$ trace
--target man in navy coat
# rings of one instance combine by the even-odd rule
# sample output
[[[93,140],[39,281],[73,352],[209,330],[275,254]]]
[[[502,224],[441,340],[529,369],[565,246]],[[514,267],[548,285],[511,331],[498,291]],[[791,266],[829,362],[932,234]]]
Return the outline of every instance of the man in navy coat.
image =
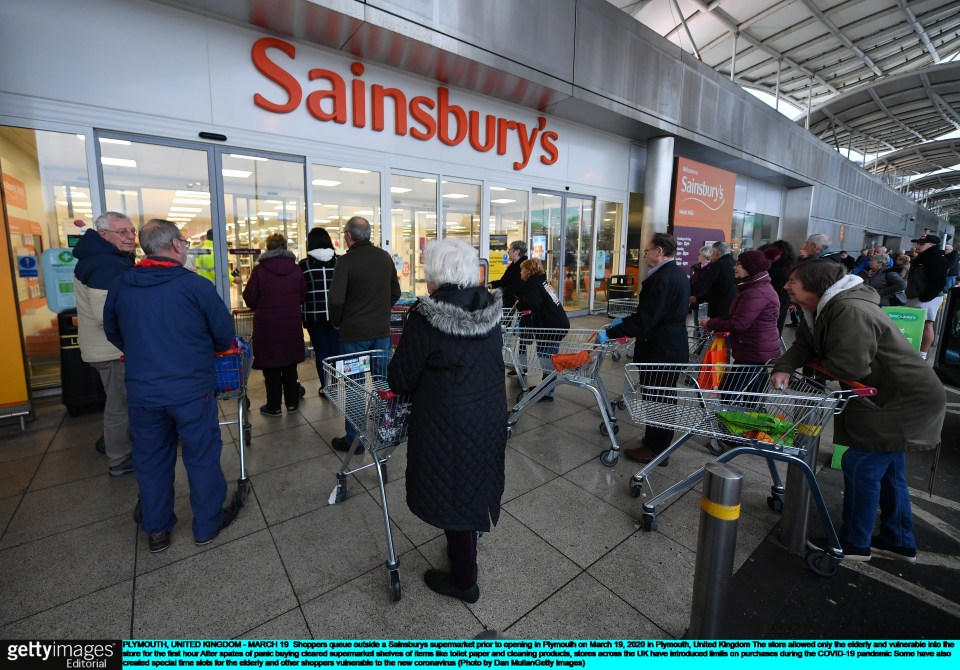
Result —
[[[182,442],[182,459],[188,474],[195,543],[200,547],[212,541],[235,517],[237,509],[223,510],[227,486],[220,462],[222,445],[217,408],[214,352],[228,349],[235,340],[231,315],[211,282],[184,268],[188,245],[174,222],[152,219],[140,231],[141,246],[148,257],[116,278],[109,291],[104,309],[104,330],[108,340],[124,353],[130,428],[133,436],[133,461],[140,491],[143,529],[147,534],[151,553],[166,550],[177,518],[174,512],[174,482],[178,436]]]
[[[674,236],[664,233],[655,233],[642,253],[648,268],[647,278],[642,282],[636,312],[623,319],[615,319],[605,332],[601,331],[600,340],[625,336],[635,338],[634,363],[688,363],[689,353],[686,321],[690,288],[687,276],[675,261],[677,246]],[[647,425],[641,448],[623,449],[625,458],[644,464],[649,463],[669,447],[674,435],[673,430]],[[674,373],[665,378],[661,374],[655,383],[659,386],[675,386],[678,375]],[[658,464],[665,467],[670,459],[664,459]],[[648,383],[641,374],[640,385]]]

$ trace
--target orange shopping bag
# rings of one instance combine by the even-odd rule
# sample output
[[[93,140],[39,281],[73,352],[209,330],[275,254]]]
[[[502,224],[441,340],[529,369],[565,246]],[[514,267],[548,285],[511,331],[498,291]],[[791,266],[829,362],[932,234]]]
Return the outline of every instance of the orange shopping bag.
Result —
[[[594,348],[590,345],[596,341],[596,335],[592,335],[589,339],[585,349],[575,353],[560,353],[551,355],[551,361],[556,371],[559,372],[580,367],[586,364],[590,361],[590,351]]]
[[[729,364],[729,352],[727,345],[726,338],[722,336],[715,336],[710,348],[705,354],[698,378],[698,385],[703,390],[714,390],[719,388],[724,372],[723,365]]]

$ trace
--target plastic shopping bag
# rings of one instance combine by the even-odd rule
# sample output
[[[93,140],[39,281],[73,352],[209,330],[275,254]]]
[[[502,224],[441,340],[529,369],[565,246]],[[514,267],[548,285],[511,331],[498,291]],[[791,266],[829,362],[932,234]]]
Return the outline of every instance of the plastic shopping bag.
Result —
[[[731,410],[716,411],[716,416],[727,429],[732,434],[769,443],[792,446],[793,440],[794,424],[787,421],[782,417],[759,412]]]
[[[729,364],[729,352],[725,337],[718,336],[713,339],[710,349],[705,353],[701,369],[698,378],[698,385],[703,390],[715,390],[719,388],[724,372],[723,366]]]
[[[569,369],[575,369],[587,364],[591,359],[590,354],[593,348],[591,344],[596,342],[596,335],[592,335],[584,349],[575,353],[560,353],[551,355],[551,361],[554,367],[557,372],[562,372]]]

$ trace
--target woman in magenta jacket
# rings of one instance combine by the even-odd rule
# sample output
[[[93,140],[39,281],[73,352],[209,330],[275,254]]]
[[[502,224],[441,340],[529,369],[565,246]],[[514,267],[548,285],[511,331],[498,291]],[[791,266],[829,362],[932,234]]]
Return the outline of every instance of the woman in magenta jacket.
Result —
[[[267,240],[267,251],[261,255],[243,292],[243,298],[248,307],[254,310],[253,337],[254,369],[262,369],[265,380],[267,403],[260,408],[261,415],[278,416],[282,415],[281,400],[285,400],[288,413],[297,411],[302,391],[297,376],[297,364],[305,360],[301,306],[306,296],[305,279],[293,253],[287,250],[287,242],[282,234],[273,234]]]
[[[762,251],[748,251],[740,254],[735,269],[738,292],[731,305],[729,314],[724,317],[708,317],[701,319],[700,325],[710,331],[730,333],[728,340],[734,363],[762,365],[780,356],[780,336],[777,324],[780,311],[780,300],[772,285],[768,272],[770,261]],[[762,390],[767,378],[764,368],[758,367],[755,375],[746,374],[724,375],[720,390],[757,392]]]

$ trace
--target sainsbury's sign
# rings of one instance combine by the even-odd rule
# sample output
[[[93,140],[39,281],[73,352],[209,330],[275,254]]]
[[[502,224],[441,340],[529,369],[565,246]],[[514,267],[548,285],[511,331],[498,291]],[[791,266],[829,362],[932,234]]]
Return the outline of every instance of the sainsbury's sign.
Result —
[[[254,96],[254,104],[265,111],[280,114],[295,112],[303,104],[310,115],[319,121],[346,124],[381,132],[387,128],[388,101],[393,116],[391,126],[394,134],[422,141],[437,140],[453,148],[465,142],[476,151],[482,153],[494,151],[499,155],[506,155],[514,139],[519,143],[520,157],[512,163],[513,170],[522,171],[535,156],[543,165],[554,165],[559,157],[557,132],[547,129],[547,119],[540,115],[535,126],[529,127],[522,122],[451,104],[449,88],[437,86],[436,96],[418,95],[409,99],[404,90],[375,83],[369,84],[362,77],[365,71],[363,63],[353,62],[350,67],[352,78],[349,82],[340,74],[330,69],[314,68],[307,72],[308,82],[316,82],[304,99],[304,85],[282,65],[278,56],[284,56],[291,61],[296,60],[296,46],[271,36],[255,41],[250,56],[256,69],[265,77],[283,89],[285,97],[268,97],[258,92]]]

